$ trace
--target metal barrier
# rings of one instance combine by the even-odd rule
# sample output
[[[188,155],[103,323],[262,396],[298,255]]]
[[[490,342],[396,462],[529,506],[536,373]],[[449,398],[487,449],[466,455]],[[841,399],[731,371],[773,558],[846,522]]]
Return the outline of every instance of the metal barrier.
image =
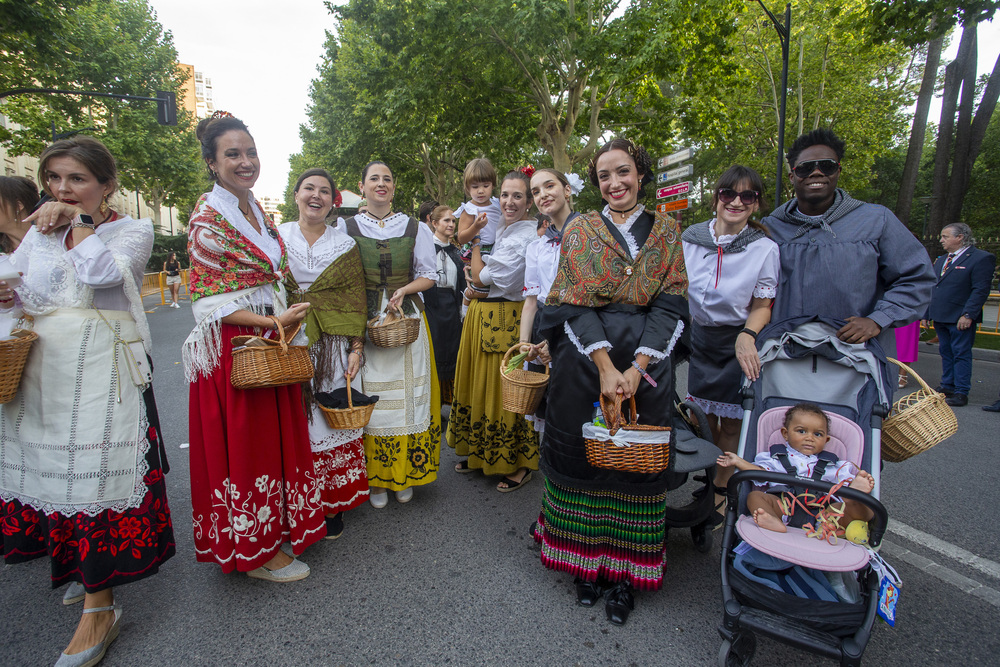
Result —
[[[166,294],[170,292],[166,285],[166,272],[160,272],[148,273],[144,274],[140,291],[143,298],[153,294],[158,291],[160,295],[160,305],[166,305]],[[178,296],[186,294],[190,297],[188,269],[181,269],[181,288]]]

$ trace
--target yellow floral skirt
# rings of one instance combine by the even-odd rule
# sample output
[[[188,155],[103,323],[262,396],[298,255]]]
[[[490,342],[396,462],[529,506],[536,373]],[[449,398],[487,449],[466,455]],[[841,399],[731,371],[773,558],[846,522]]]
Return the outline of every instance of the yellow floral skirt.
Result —
[[[518,341],[522,302],[474,300],[469,308],[464,322],[456,369],[452,404],[446,440],[459,456],[468,457],[468,466],[489,475],[511,475],[521,468],[538,470],[539,448],[538,434],[523,415],[509,412],[502,408],[500,365],[506,351]]]
[[[395,491],[431,483],[436,479],[440,461],[441,427],[441,400],[429,331],[425,319],[418,339],[409,345],[399,348],[379,348],[367,342],[365,348],[365,365],[362,370],[362,383],[365,394],[381,397],[363,437],[369,484]],[[405,434],[414,427],[405,423],[410,419],[428,423],[427,429]]]

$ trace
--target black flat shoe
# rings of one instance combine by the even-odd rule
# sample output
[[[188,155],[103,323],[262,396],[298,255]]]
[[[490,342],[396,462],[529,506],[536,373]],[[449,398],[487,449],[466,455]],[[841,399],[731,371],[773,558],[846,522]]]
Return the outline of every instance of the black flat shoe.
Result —
[[[607,591],[605,606],[606,614],[609,621],[616,625],[624,625],[635,605],[631,584],[626,581],[618,584]]]
[[[991,405],[982,407],[982,411],[993,412],[1000,412],[1000,399]]]
[[[950,396],[945,399],[946,404],[950,406],[957,407],[964,406],[968,404],[968,398],[966,394],[958,393],[956,392]]]
[[[603,591],[599,584],[595,582],[588,582],[576,577],[574,581],[577,595],[577,603],[582,606],[587,607],[593,607],[603,595]]]
[[[947,389],[940,385],[935,388],[935,392],[944,394],[947,398],[953,396],[955,392],[951,389]]]

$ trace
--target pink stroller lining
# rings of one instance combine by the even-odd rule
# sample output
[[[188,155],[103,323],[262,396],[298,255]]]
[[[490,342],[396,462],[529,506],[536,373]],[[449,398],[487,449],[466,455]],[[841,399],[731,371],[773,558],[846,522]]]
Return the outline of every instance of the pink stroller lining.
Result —
[[[870,558],[868,551],[864,548],[845,539],[838,539],[836,545],[830,545],[827,541],[808,537],[801,528],[788,528],[788,532],[781,533],[761,528],[748,516],[740,516],[735,527],[743,540],[758,550],[800,566],[826,571],[837,572],[855,571],[866,565]]]

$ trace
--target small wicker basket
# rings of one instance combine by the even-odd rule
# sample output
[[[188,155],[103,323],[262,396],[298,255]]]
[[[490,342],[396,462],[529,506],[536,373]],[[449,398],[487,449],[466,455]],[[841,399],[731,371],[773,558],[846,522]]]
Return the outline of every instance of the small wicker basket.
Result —
[[[372,319],[367,323],[368,335],[374,345],[384,348],[396,348],[412,343],[418,338],[422,319],[403,316],[398,308],[386,309],[386,316],[380,324],[377,317]]]
[[[652,443],[630,442],[628,446],[620,446],[609,440],[585,438],[585,451],[588,462],[591,466],[607,469],[639,473],[653,474],[662,472],[670,466],[670,443]],[[613,435],[620,430],[629,431],[671,431],[671,427],[636,424],[637,415],[634,396],[630,398],[630,413],[628,422],[624,424],[621,410],[622,396],[617,394],[611,413],[602,393],[599,399],[609,433]]]
[[[12,339],[0,341],[0,404],[12,401],[17,392],[24,367],[33,342],[38,339],[38,335],[30,330],[22,329],[15,329],[11,331]],[[26,322],[30,322],[32,318],[26,314],[22,319]]]
[[[304,382],[313,378],[314,370],[306,346],[289,345],[287,341],[293,339],[300,327],[300,323],[286,328],[281,326],[277,317],[269,316],[278,324],[279,340],[247,335],[231,338],[234,348],[231,381],[236,389],[246,389],[282,386]]]
[[[376,403],[362,406],[354,407],[352,398],[351,379],[350,374],[345,374],[347,381],[348,408],[327,408],[317,402],[330,428],[337,429],[357,429],[365,427],[369,422]]]
[[[953,411],[945,401],[945,395],[935,391],[910,367],[892,358],[887,358],[916,379],[921,386],[919,390],[903,397],[894,403],[890,415],[883,423],[881,442],[883,460],[891,462],[900,462],[925,451],[954,434],[958,427],[957,420]]]
[[[505,354],[500,365],[502,405],[503,409],[518,414],[532,415],[536,411],[543,396],[549,380],[549,368],[546,363],[544,373],[525,370],[518,368],[508,371],[507,367],[514,352],[521,347],[519,343],[511,347]]]

